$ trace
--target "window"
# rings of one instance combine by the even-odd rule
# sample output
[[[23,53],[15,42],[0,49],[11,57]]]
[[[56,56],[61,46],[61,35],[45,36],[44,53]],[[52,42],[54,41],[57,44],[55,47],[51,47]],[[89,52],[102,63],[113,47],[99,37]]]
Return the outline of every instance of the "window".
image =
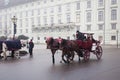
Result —
[[[28,18],[26,18],[26,27],[28,27]]]
[[[36,18],[38,19],[37,22],[38,20],[38,25],[40,25],[40,17]]]
[[[61,24],[62,23],[61,20],[61,15],[58,15],[58,23]]]
[[[40,37],[37,37],[37,40],[40,40]]]
[[[87,25],[87,31],[91,31],[91,25]]]
[[[99,36],[98,39],[98,40],[102,41],[103,40],[103,36]]]
[[[20,19],[20,27],[22,27],[22,19]]]
[[[26,33],[28,33],[28,29],[26,29]]]
[[[51,13],[54,13],[54,8],[52,6],[51,11]]]
[[[111,40],[116,40],[116,36],[111,36]]]
[[[99,24],[98,27],[99,30],[103,30],[103,24]]]
[[[66,11],[70,11],[70,4],[66,4]]]
[[[47,25],[47,17],[45,15],[43,18],[44,20],[44,24]]]
[[[31,22],[33,26],[34,24],[34,18],[31,18]]]
[[[80,10],[80,2],[77,2],[77,6],[76,9],[79,10]]]
[[[67,40],[70,40],[70,36],[67,36]]]
[[[32,3],[31,6],[34,6],[34,3]]]
[[[117,11],[118,10],[115,9],[111,10],[111,20],[117,20]]]
[[[22,18],[23,12],[20,12],[20,18]]]
[[[103,21],[104,19],[104,15],[103,11],[99,11],[98,14],[98,21]]]
[[[20,29],[20,33],[22,33],[22,29]]]
[[[44,40],[46,40],[46,37],[44,37]]]
[[[25,5],[27,9],[28,5],[28,4]]]
[[[117,0],[111,0],[111,5],[117,4]]]
[[[58,8],[58,12],[61,12],[61,5],[59,5]]]
[[[99,7],[103,6],[103,2],[104,4],[103,0],[98,0],[98,5]]]
[[[54,18],[55,17],[51,16],[51,24],[54,24]]]
[[[87,8],[91,8],[91,1],[89,1],[91,0],[87,1]]]
[[[47,3],[47,0],[44,0],[44,3]]]
[[[111,29],[114,30],[116,30],[116,23],[112,23],[111,25]]]
[[[80,13],[77,13],[76,16],[76,22],[79,23],[80,21]]]
[[[34,10],[31,11],[31,16],[34,16]]]
[[[40,5],[40,2],[38,2],[38,5]]]
[[[87,12],[87,16],[86,19],[87,17],[87,22],[91,22],[91,12]]]
[[[28,11],[26,11],[26,17],[28,17]]]
[[[54,0],[51,0],[52,3]]]
[[[80,30],[80,26],[76,26],[76,29],[79,30]]]
[[[38,9],[38,15],[40,15],[40,9]]]
[[[45,10],[44,8],[44,14],[48,13],[47,12],[46,8]]]
[[[65,15],[67,16],[67,23],[70,23],[70,14]]]

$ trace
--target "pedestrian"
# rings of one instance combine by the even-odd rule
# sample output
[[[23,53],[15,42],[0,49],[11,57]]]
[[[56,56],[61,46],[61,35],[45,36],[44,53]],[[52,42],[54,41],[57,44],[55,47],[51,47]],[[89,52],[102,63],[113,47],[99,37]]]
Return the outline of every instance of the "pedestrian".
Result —
[[[29,51],[31,57],[33,55],[33,51],[34,45],[32,38],[29,43]]]

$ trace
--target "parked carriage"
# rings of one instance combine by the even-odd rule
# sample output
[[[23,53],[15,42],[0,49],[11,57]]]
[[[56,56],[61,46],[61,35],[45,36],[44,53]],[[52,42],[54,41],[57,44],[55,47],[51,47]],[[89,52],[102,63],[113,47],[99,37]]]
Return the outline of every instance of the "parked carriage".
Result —
[[[19,54],[20,52],[21,47],[22,49],[22,45],[20,40],[6,40],[4,41],[0,41],[0,56],[3,52],[3,55],[4,59],[8,59],[7,58],[6,52],[8,51],[11,52],[11,55],[9,56],[13,57],[20,58]]]

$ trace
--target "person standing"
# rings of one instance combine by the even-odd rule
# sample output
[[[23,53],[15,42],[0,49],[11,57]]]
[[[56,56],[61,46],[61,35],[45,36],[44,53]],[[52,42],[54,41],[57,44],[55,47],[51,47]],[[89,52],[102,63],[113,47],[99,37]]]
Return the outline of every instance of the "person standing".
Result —
[[[31,57],[33,54],[34,42],[33,44],[32,38],[29,43],[29,51]]]

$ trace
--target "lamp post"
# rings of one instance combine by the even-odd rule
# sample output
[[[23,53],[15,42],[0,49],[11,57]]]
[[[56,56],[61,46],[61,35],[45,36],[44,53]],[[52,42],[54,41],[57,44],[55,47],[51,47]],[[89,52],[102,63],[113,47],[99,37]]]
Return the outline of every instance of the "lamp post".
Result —
[[[117,41],[117,49],[119,45],[118,44],[118,35],[119,31],[117,30],[116,29]]]
[[[13,30],[13,39],[15,39],[15,35],[17,32],[16,28],[17,26],[17,19],[14,15],[12,19],[11,17],[11,19],[13,23],[13,27],[14,25]]]

